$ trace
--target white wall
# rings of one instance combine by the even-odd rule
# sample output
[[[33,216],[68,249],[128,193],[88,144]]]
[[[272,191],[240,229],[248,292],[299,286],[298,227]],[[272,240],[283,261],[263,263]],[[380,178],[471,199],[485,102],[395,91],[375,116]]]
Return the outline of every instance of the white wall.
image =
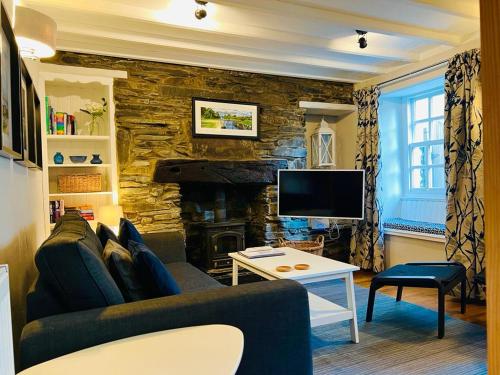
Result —
[[[8,159],[0,157],[0,264],[8,264],[10,272],[11,299],[13,323],[14,346],[17,350],[17,344],[22,328],[25,323],[26,309],[25,296],[35,277],[35,270],[33,256],[36,250],[45,237],[43,214],[42,171],[28,169]],[[12,2],[2,1],[8,13],[12,14]],[[37,81],[36,71],[30,72],[33,78]]]

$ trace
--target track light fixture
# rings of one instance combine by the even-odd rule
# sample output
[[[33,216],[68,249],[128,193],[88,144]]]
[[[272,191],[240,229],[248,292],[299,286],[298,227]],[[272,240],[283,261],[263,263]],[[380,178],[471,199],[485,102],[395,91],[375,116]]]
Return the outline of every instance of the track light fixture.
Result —
[[[368,44],[367,41],[367,31],[360,30],[356,30],[356,32],[358,35],[358,43],[360,48],[362,49],[366,48]]]
[[[198,6],[195,12],[195,17],[199,20],[200,20],[206,17],[207,15],[206,7],[207,1],[197,0],[194,1],[198,4]]]

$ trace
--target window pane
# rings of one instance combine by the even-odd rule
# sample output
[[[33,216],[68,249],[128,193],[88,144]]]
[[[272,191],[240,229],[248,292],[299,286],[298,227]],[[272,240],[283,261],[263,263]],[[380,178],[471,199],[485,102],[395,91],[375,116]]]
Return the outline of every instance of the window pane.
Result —
[[[431,165],[444,164],[444,145],[431,145],[429,148],[428,163]]]
[[[431,99],[431,117],[445,116],[444,115],[444,94],[440,94],[440,95],[433,96]]]
[[[419,123],[415,123],[413,127],[412,142],[420,142],[425,141],[429,139],[429,123],[427,122],[417,122]]]
[[[411,188],[417,189],[420,188],[426,188],[427,186],[427,182],[426,169],[420,168],[419,168],[412,169],[412,171]]]
[[[429,111],[429,105],[428,98],[424,98],[415,101],[415,110],[414,117],[416,121],[428,118],[429,116],[428,109]]]
[[[425,163],[425,147],[416,147],[412,149],[411,158],[411,166],[417,166],[424,165]]]
[[[444,189],[445,185],[445,176],[444,167],[437,167],[435,168],[430,168],[429,171],[429,188],[435,188]]]
[[[432,121],[431,128],[431,134],[430,139],[433,140],[439,140],[444,139],[444,119],[440,119]]]

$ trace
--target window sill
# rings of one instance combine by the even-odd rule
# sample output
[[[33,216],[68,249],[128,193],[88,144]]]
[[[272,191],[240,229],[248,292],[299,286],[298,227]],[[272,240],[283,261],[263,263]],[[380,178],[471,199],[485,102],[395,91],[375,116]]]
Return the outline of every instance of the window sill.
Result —
[[[428,241],[438,242],[445,243],[445,236],[436,234],[416,232],[397,229],[388,228],[383,230],[385,235],[395,236],[411,238]]]

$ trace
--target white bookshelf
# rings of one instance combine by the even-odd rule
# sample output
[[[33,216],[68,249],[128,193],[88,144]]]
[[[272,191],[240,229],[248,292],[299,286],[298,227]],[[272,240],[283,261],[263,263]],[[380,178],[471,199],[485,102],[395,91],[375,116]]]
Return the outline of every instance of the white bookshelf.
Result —
[[[40,64],[40,86],[43,92],[39,94],[42,103],[44,180],[44,207],[46,215],[46,233],[49,234],[54,225],[50,221],[50,200],[64,200],[64,207],[88,205],[92,206],[94,212],[95,220],[89,222],[93,228],[97,224],[99,209],[102,205],[118,204],[118,185],[116,151],[115,109],[113,99],[113,78],[127,78],[127,72],[85,68],[61,66],[50,64]],[[65,193],[58,190],[58,175],[87,174],[100,174],[102,178],[102,189],[98,192]],[[46,125],[46,118],[45,97],[49,98],[50,105],[58,112],[65,112],[75,116],[77,124],[77,135],[59,135],[47,134]],[[90,102],[101,102],[101,98],[105,98],[108,104],[107,111],[103,117],[96,134],[90,135],[85,124],[90,120],[90,116],[80,111],[83,106]],[[84,155],[88,157],[84,163],[72,163],[69,157],[74,155]],[[55,164],[54,156],[59,151],[64,157],[64,164]],[[103,164],[89,164],[94,154],[99,154]]]

